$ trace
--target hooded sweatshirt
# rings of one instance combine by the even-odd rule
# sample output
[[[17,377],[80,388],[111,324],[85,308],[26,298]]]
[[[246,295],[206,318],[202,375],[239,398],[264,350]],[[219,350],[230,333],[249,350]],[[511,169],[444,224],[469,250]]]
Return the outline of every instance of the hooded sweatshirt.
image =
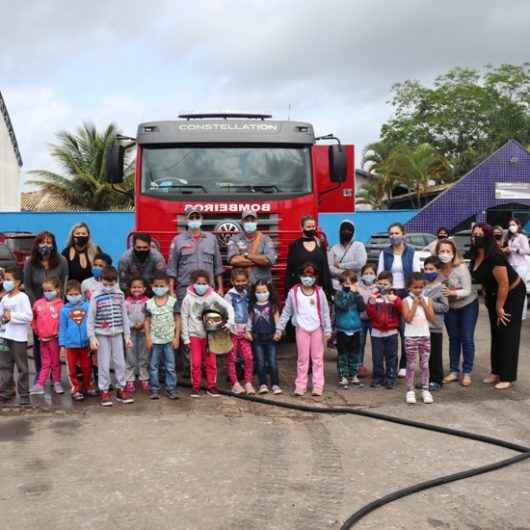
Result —
[[[190,344],[190,337],[206,338],[206,334],[203,323],[202,317],[203,311],[213,305],[217,305],[225,308],[228,314],[227,326],[232,329],[234,325],[234,310],[231,304],[209,287],[206,293],[202,296],[197,295],[193,286],[189,286],[181,306],[181,331],[183,343]]]
[[[90,340],[97,335],[114,336],[123,333],[125,339],[130,339],[130,325],[125,303],[125,298],[123,292],[116,284],[109,292],[102,286],[97,289],[92,295],[89,307],[87,327]]]
[[[33,308],[33,314],[34,316],[32,324],[33,329],[41,341],[47,341],[57,337],[58,333],[60,313],[63,306],[62,300],[58,297],[53,300],[48,300],[45,298],[41,298],[34,303]]]
[[[336,291],[341,288],[339,279],[341,274],[346,270],[351,270],[358,274],[362,268],[366,264],[367,258],[366,250],[363,243],[358,241],[354,241],[355,227],[351,221],[347,220],[342,220],[339,226],[339,239],[341,230],[345,226],[349,225],[353,233],[351,240],[343,245],[340,241],[328,250],[328,259],[329,267],[332,277],[333,286]]]

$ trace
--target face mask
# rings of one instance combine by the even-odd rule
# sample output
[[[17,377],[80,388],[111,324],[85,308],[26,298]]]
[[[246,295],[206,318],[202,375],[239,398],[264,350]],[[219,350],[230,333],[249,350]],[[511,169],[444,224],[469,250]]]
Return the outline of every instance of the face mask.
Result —
[[[510,224],[508,230],[509,228],[510,233],[514,234],[518,232],[518,226],[516,225]]]
[[[310,239],[314,238],[316,234],[316,230],[314,229],[310,229],[308,230],[303,230],[303,233],[305,237]]]
[[[43,294],[46,299],[46,300],[51,301],[55,299],[57,295],[57,293],[54,289],[53,291],[47,291],[43,292]]]
[[[66,297],[69,303],[74,305],[78,303],[82,300],[82,296],[79,294],[77,295],[67,295]]]
[[[498,241],[502,240],[503,235],[501,234],[496,234],[495,233],[494,238]]]
[[[249,284],[241,284],[237,285],[234,285],[235,289],[239,292],[243,292],[247,289],[248,285]]]
[[[309,287],[313,286],[315,282],[315,278],[311,276],[301,276],[301,281],[302,285],[306,287]]]
[[[444,240],[448,239],[448,236],[444,234],[441,234],[437,236],[438,238],[438,240]]]
[[[14,281],[8,280],[4,280],[3,282],[3,286],[4,290],[8,292],[12,291],[15,287],[15,285]]]
[[[485,239],[484,236],[472,236],[471,240],[472,246],[476,247],[477,248],[483,248],[484,246]]]
[[[165,295],[168,291],[168,287],[153,287],[153,292],[156,296],[161,297]]]
[[[248,233],[252,233],[256,231],[257,229],[257,223],[255,222],[245,222],[243,225],[244,231]]]
[[[256,293],[256,297],[257,301],[261,302],[265,302],[269,299],[270,295],[270,293],[268,292],[259,292],[261,293]]]
[[[93,266],[91,269],[92,274],[94,278],[99,279],[101,276],[103,269],[103,267],[97,266]]]
[[[189,219],[187,225],[188,223],[188,228],[192,230],[197,230],[201,228],[202,224],[202,220],[198,219]]]
[[[361,280],[364,284],[368,285],[372,285],[374,282],[376,278],[375,275],[369,274],[361,276]]]
[[[207,285],[209,284],[199,284],[195,283],[193,287],[197,295],[202,296],[207,292],[209,286]]]
[[[403,239],[403,236],[401,235],[391,235],[389,239],[392,246],[396,246],[402,243]]]
[[[454,257],[455,256],[451,253],[442,253],[438,254],[438,256],[439,260],[443,263],[448,263],[452,261]]]
[[[390,289],[384,285],[380,284],[377,284],[377,288],[380,293],[383,294],[383,295],[388,293]]]
[[[438,277],[438,273],[436,272],[425,272],[423,273],[423,277],[426,281],[430,282],[434,281]]]
[[[50,255],[52,251],[53,246],[46,244],[39,244],[38,246],[38,250],[41,256],[45,257]]]
[[[134,254],[137,259],[142,262],[146,260],[148,256],[150,251],[148,250],[138,250],[134,249]]]
[[[104,286],[102,287],[102,291],[107,294],[111,293],[113,291],[114,287],[114,285],[112,286]]]
[[[89,239],[88,236],[74,236],[74,238],[73,239],[75,244],[80,247],[83,247],[87,244]]]
[[[340,233],[340,242],[343,244],[349,243],[353,238],[353,233],[349,231],[345,231]]]

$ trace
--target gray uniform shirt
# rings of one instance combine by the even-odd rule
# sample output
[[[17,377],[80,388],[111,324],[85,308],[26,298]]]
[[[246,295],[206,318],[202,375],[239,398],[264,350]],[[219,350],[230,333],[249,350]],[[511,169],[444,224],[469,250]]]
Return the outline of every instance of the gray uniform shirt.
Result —
[[[269,261],[270,266],[259,266],[255,265],[250,268],[250,281],[253,285],[259,280],[264,280],[268,282],[272,282],[272,277],[270,267],[276,263],[277,259],[277,255],[273,242],[269,236],[262,233],[260,241],[256,249],[255,255],[265,255]],[[254,239],[249,239],[242,230],[240,233],[232,236],[228,244],[227,259],[229,263],[234,256],[250,252]]]

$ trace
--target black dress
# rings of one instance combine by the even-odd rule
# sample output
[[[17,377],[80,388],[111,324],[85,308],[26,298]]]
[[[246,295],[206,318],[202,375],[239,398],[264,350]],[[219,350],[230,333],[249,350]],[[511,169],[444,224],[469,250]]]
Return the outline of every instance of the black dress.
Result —
[[[471,264],[471,273],[475,282],[481,284],[485,293],[485,303],[489,314],[491,337],[491,372],[504,382],[514,382],[517,378],[517,372],[523,309],[526,298],[526,290],[524,282],[520,281],[518,285],[509,291],[504,306],[504,311],[510,315],[510,321],[507,325],[497,324],[496,300],[498,289],[498,284],[493,274],[493,269],[498,266],[507,268],[509,285],[513,285],[519,276],[508,262],[504,254],[494,249],[474,271],[474,263]]]
[[[66,258],[68,265],[69,271],[68,275],[69,279],[74,279],[82,283],[82,281],[88,278],[92,277],[92,265],[89,259],[88,255],[85,250],[80,252],[76,250],[75,251],[74,257],[71,261],[69,255],[70,247],[68,247],[63,250],[62,255]],[[87,266],[84,269],[81,265],[80,260],[80,254],[85,254]],[[101,253],[101,250],[98,246],[97,253]]]

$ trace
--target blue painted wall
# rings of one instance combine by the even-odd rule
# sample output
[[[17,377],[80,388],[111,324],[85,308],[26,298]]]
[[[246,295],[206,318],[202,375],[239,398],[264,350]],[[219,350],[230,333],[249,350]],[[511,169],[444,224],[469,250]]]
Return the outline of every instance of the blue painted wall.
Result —
[[[89,225],[94,241],[106,252],[112,256],[115,264],[125,249],[127,235],[134,226],[134,212],[0,212],[0,232],[15,230],[22,230],[37,233],[43,230],[48,230],[56,236],[58,246],[61,252],[65,245],[70,229],[73,224],[84,221]]]
[[[338,228],[341,221],[347,219],[353,222],[356,228],[355,239],[364,243],[366,243],[372,234],[376,232],[386,232],[388,225],[394,222],[399,222],[404,224],[417,214],[418,210],[378,210],[374,211],[364,211],[343,214],[327,213],[320,214],[319,219],[320,227],[326,234],[331,245],[338,242]]]

